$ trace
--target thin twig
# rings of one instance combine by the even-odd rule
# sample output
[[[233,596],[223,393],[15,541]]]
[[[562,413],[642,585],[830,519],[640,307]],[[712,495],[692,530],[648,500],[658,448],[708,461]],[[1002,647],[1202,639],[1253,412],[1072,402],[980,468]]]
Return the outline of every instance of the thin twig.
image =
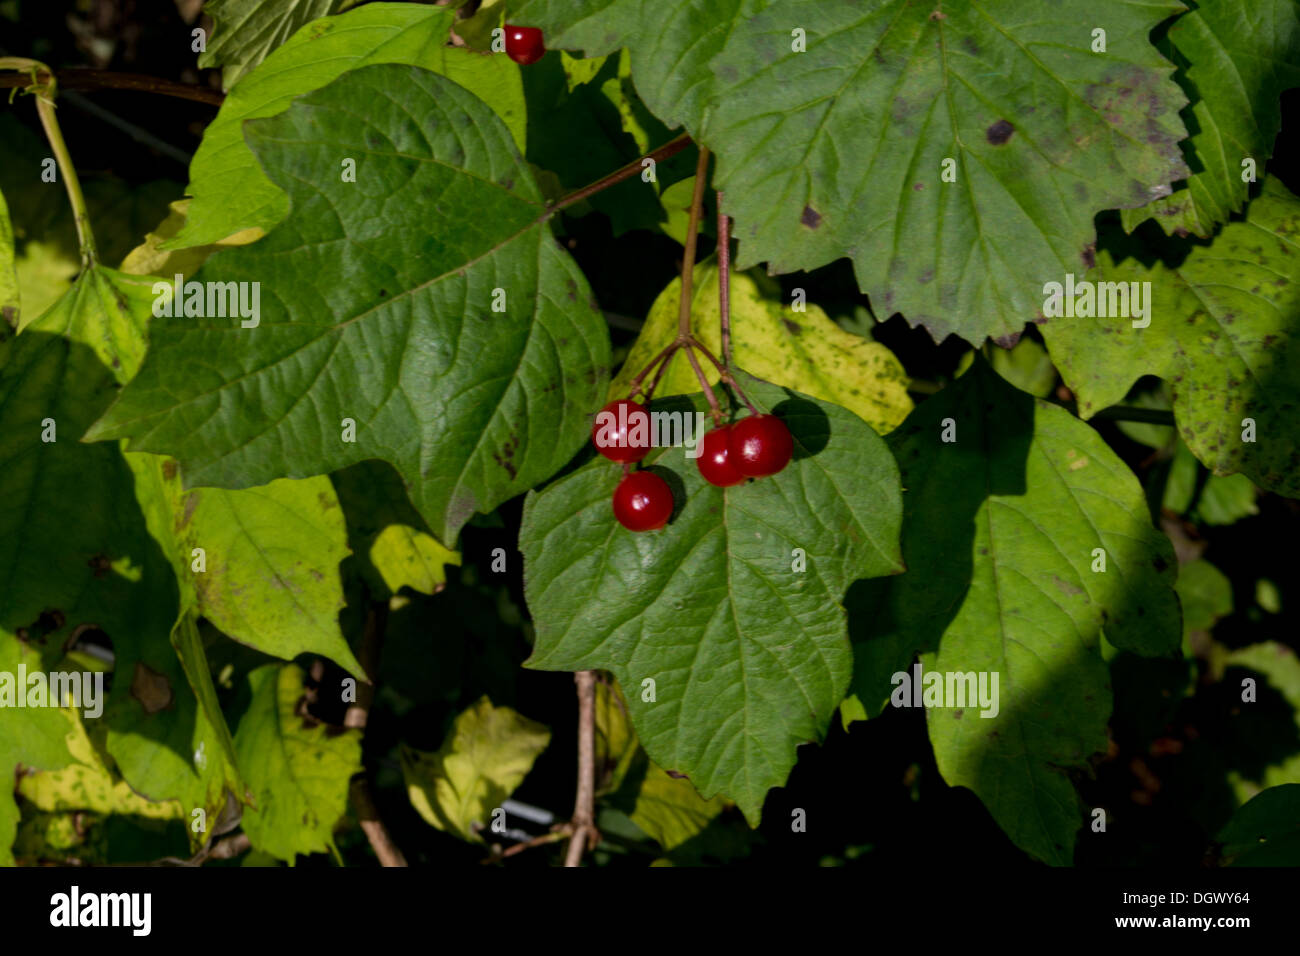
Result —
[[[578,776],[574,815],[572,821],[573,830],[565,861],[565,867],[577,867],[588,844],[594,847],[600,838],[594,824],[595,746],[595,673],[591,670],[583,670],[574,674],[579,704],[578,727]]]
[[[545,215],[548,217],[561,210],[584,200],[595,194],[626,180],[642,172],[644,159],[651,159],[657,163],[665,160],[688,147],[692,141],[688,134],[684,133],[643,157],[635,160],[591,184],[562,197],[549,207]]]
[[[368,712],[373,702],[387,615],[387,604],[369,600],[358,659],[369,678],[369,682],[357,684],[357,699],[347,710],[344,721],[345,726],[363,731],[368,721]],[[405,857],[390,835],[380,816],[370,791],[367,777],[363,771],[351,780],[349,794],[364,832],[382,866],[387,867],[404,867],[408,865]]]
[[[726,369],[730,369],[732,362],[729,292],[730,276],[730,241],[729,218],[723,211],[723,192],[716,192],[717,212],[717,252],[719,272],[719,304],[720,310],[722,365]]]
[[[59,69],[58,82],[63,89],[84,91],[110,89],[149,92],[219,106],[223,103],[224,95],[220,92],[209,88],[188,84],[178,83],[146,75],[89,69]],[[0,76],[0,88],[23,87],[29,85],[19,76]],[[52,75],[52,71],[45,68],[44,72]]]
[[[695,263],[698,230],[706,181],[709,154],[706,148],[700,147],[686,239],[681,276],[681,291],[679,305],[678,338],[684,342],[690,335],[690,326],[693,274]]]

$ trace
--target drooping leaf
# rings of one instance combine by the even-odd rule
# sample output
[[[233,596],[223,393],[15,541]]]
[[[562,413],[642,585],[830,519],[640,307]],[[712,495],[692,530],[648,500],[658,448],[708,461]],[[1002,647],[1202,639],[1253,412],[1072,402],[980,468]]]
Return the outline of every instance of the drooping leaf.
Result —
[[[1221,855],[1226,866],[1300,866],[1300,784],[1286,784],[1264,790],[1239,809],[1219,834],[1219,841],[1223,844]]]
[[[972,788],[1016,844],[1037,858],[1062,866],[1072,860],[1074,836],[1083,819],[1068,771],[1083,768],[1093,752],[1104,751],[1111,698],[1107,670],[1097,650],[1101,634],[1120,648],[1147,655],[1172,654],[1180,642],[1179,608],[1172,586],[1176,568],[1170,541],[1152,527],[1137,478],[1092,429],[1058,407],[1018,392],[979,360],[962,378],[922,404],[888,439],[902,470],[904,501],[903,557],[909,570],[899,578],[871,583],[872,592],[862,597],[863,632],[855,634],[855,693],[869,716],[894,692],[894,674],[908,671],[915,653],[923,652],[922,671],[985,674],[998,674],[997,702],[986,718],[977,702],[927,712],[929,731],[939,769],[949,784]]]
[[[403,746],[401,753],[402,770],[411,804],[431,826],[474,842],[483,842],[479,832],[491,825],[492,812],[516,790],[550,740],[550,730],[507,707],[495,707],[485,695],[473,706],[460,714],[439,751],[428,753]]]
[[[913,406],[907,392],[908,379],[899,361],[886,346],[842,330],[815,304],[807,304],[807,311],[796,312],[753,277],[744,273],[732,275],[730,298],[734,363],[763,379],[845,407],[870,424],[879,433],[885,433],[901,422]],[[677,336],[680,279],[673,280],[654,302],[637,340],[610,388],[610,397],[626,397],[632,378]],[[692,290],[692,323],[698,338],[716,355],[720,355],[719,271],[713,261],[696,266]],[[698,382],[685,354],[675,355],[656,392],[660,397],[699,391]],[[716,385],[719,372],[709,363],[703,362],[707,377]]]
[[[232,90],[207,130],[191,165],[188,192],[193,198],[184,228],[163,246],[168,250],[215,243],[246,229],[268,230],[284,219],[290,209],[287,195],[264,171],[244,139],[244,121],[283,113],[298,96],[320,89],[350,70],[370,64],[408,64],[437,72],[468,88],[497,112],[522,151],[525,144],[525,109],[518,67],[505,56],[489,57],[446,46],[453,8],[401,3],[372,3],[349,12],[312,21]],[[360,170],[351,189],[367,195],[365,161],[371,145],[358,139],[331,154],[329,162],[312,175],[318,178],[341,179],[343,158],[354,158]]]
[[[197,61],[201,68],[222,67],[223,86],[229,90],[239,78],[265,60],[272,51],[283,44],[304,24],[338,10],[345,0],[209,0],[203,10],[214,19],[214,32]]]
[[[901,504],[896,466],[879,436],[850,411],[742,376],[743,386],[759,407],[781,415],[795,436],[795,460],[777,476],[723,490],[705,483],[682,447],[653,449],[643,463],[669,480],[678,512],[665,529],[644,535],[627,532],[615,520],[609,503],[621,471],[600,458],[527,497],[519,543],[525,559],[525,591],[538,633],[528,667],[550,670],[609,669],[624,687],[642,688],[646,679],[654,681],[653,700],[642,690],[627,699],[639,739],[658,765],[686,775],[705,798],[722,792],[736,800],[751,822],[757,822],[767,790],[784,782],[799,744],[820,739],[848,684],[852,662],[840,600],[853,579],[900,572],[898,537]],[[703,397],[655,402],[654,410],[704,413]]]
[[[248,677],[253,698],[236,731],[235,744],[240,766],[254,794],[256,806],[244,808],[242,826],[254,847],[292,864],[297,855],[334,850],[333,829],[346,811],[350,778],[362,769],[360,731],[328,729],[303,710],[303,671],[293,664],[258,667]]]
[[[1103,251],[1088,281],[1150,284],[1148,327],[1135,328],[1131,318],[1049,318],[1040,328],[1067,385],[1075,392],[1084,418],[1121,400],[1140,375],[1159,375],[1169,383],[1179,432],[1195,456],[1219,476],[1241,471],[1264,489],[1300,497],[1300,346],[1296,342],[1300,311],[1300,201],[1271,177],[1248,209],[1246,221],[1227,224],[1211,244],[1195,245],[1176,268],[1157,263],[1148,268],[1130,258],[1117,263]]]
[[[1147,218],[1154,218],[1167,233],[1186,232],[1205,237],[1244,205],[1253,177],[1247,180],[1243,160],[1253,160],[1256,177],[1262,177],[1281,123],[1279,98],[1284,91],[1300,85],[1300,9],[1293,0],[1203,0],[1180,17],[1169,30],[1164,51],[1186,68],[1175,77],[1191,100],[1190,139],[1183,144],[1196,171],[1170,194],[1140,208],[1122,211],[1123,226],[1130,231]]]
[[[193,281],[262,283],[260,325],[243,329],[239,317],[158,319],[152,324],[149,358],[90,438],[132,437],[132,450],[171,454],[179,459],[186,484],[249,487],[281,477],[309,477],[373,457],[391,461],[402,475],[417,506],[440,541],[453,542],[465,521],[545,479],[565,463],[586,437],[589,414],[600,405],[609,363],[607,334],[578,267],[553,242],[540,196],[504,125],[476,98],[445,78],[413,67],[375,66],[351,72],[326,88],[301,98],[285,114],[248,124],[247,135],[269,173],[291,193],[291,218],[262,241],[213,256]],[[365,183],[310,183],[296,171],[365,142],[372,143],[363,162]],[[445,232],[429,227],[446,219],[468,227]]]

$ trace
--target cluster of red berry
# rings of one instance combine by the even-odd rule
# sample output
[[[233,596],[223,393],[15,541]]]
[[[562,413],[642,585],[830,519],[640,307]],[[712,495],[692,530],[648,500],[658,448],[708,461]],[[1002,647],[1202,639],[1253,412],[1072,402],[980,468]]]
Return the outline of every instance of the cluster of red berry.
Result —
[[[775,475],[785,468],[792,456],[793,440],[788,428],[779,418],[769,414],[756,414],[732,424],[715,427],[702,437],[702,454],[696,459],[701,476],[712,485],[723,488],[735,486],[748,479]],[[613,509],[618,522],[630,531],[648,531],[663,527],[671,516],[674,504],[671,490],[665,480],[652,472],[633,471],[626,474],[613,493]],[[611,461],[627,465],[641,461],[649,451],[650,419],[646,406],[631,399],[618,399],[606,405],[601,413],[610,413],[619,426],[593,426],[592,440],[601,454]],[[633,440],[628,433],[639,430],[645,442]]]

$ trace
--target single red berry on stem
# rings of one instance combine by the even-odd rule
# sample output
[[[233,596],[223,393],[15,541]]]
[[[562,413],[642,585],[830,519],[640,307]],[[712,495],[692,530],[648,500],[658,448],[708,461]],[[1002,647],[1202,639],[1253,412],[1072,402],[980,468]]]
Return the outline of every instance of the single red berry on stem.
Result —
[[[645,406],[630,399],[618,399],[608,404],[597,413],[592,431],[592,440],[601,455],[612,461],[622,463],[635,463],[644,458],[650,449],[650,418]]]
[[[645,471],[636,471],[625,476],[616,488],[613,498],[613,508],[617,521],[629,530],[636,532],[654,530],[663,527],[670,518],[673,508],[673,497],[667,482],[656,474]]]
[[[738,485],[744,481],[745,477],[731,462],[729,452],[729,438],[731,427],[725,425],[708,431],[703,437],[701,454],[696,460],[697,466],[702,477],[710,484],[723,488]]]
[[[728,441],[729,460],[733,467],[741,474],[747,477],[764,477],[774,475],[783,470],[792,458],[793,440],[788,428],[779,418],[768,414],[761,414],[742,419],[731,426]]]
[[[535,28],[505,25],[505,51],[512,60],[521,65],[529,65],[540,59],[546,51],[544,44],[542,30]]]

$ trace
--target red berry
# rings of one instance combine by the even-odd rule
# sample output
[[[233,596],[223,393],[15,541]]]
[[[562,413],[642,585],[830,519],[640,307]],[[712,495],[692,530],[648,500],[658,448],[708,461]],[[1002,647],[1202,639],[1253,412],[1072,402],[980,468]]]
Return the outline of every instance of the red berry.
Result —
[[[730,426],[722,426],[708,431],[704,436],[702,442],[702,454],[695,460],[701,476],[712,485],[724,488],[734,486],[743,482],[745,478],[730,461],[729,450],[729,442]]]
[[[544,44],[542,31],[538,28],[513,26],[506,24],[505,29],[505,51],[512,60],[521,65],[529,65],[540,59],[546,51]]]
[[[622,463],[634,463],[643,459],[650,449],[650,417],[644,405],[629,399],[618,399],[608,404],[597,414],[592,431],[592,440],[600,453],[611,461]]]
[[[745,477],[764,477],[774,475],[783,470],[790,461],[793,450],[793,440],[788,428],[782,421],[773,415],[763,414],[742,419],[731,426],[728,443],[729,459],[734,468]]]
[[[664,527],[671,515],[673,508],[673,497],[668,484],[656,474],[645,471],[636,471],[625,476],[616,488],[613,498],[613,509],[617,520],[627,529],[634,532],[653,530]]]

